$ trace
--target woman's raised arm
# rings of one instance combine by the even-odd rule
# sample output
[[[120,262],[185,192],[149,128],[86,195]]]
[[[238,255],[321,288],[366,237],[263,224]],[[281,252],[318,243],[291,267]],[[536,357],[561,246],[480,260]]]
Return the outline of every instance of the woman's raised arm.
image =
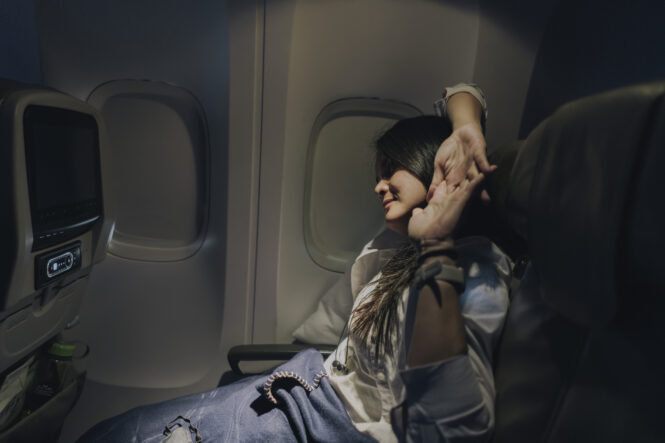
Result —
[[[473,179],[480,172],[488,174],[495,170],[496,166],[489,164],[486,154],[486,144],[482,124],[487,112],[484,95],[478,86],[466,84],[460,84],[450,88],[446,88],[446,95],[443,99],[438,101],[441,114],[449,119],[452,125],[453,133],[441,145],[436,155],[434,175],[428,192],[427,201],[431,199],[434,189],[444,180],[449,184],[458,185],[466,178]],[[489,202],[489,196],[484,190],[480,197]]]

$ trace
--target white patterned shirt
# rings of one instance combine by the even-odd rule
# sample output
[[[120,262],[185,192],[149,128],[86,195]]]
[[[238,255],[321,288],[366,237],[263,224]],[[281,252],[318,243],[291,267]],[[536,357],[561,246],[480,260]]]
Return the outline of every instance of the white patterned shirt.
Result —
[[[508,291],[512,266],[507,256],[488,240],[479,236],[456,240],[456,248],[459,255],[457,264],[465,269],[466,289],[460,296],[460,307],[465,327],[468,350],[466,354],[424,366],[408,368],[406,362],[408,344],[404,343],[405,322],[410,292],[408,288],[404,290],[398,310],[398,327],[394,328],[391,337],[394,354],[377,360],[372,344],[364,343],[354,334],[347,334],[324,364],[332,384],[345,406],[356,428],[382,442],[397,441],[391,421],[391,412],[407,400],[406,409],[398,413],[408,415],[407,441],[441,441],[468,436],[490,436],[494,422],[494,385],[492,371],[493,351],[500,335],[508,306]],[[365,247],[351,268],[351,290],[355,298],[353,308],[357,307],[374,288],[382,266],[408,239],[392,231],[385,230]],[[339,360],[349,368],[348,374],[344,374],[332,367],[333,360]]]

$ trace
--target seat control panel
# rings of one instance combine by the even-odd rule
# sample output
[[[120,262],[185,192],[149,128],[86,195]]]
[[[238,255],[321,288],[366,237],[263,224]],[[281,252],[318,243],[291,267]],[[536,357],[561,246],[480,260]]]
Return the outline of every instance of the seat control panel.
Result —
[[[72,271],[80,268],[81,264],[81,242],[77,241],[56,250],[39,255],[35,257],[35,289],[39,289],[60,276]]]

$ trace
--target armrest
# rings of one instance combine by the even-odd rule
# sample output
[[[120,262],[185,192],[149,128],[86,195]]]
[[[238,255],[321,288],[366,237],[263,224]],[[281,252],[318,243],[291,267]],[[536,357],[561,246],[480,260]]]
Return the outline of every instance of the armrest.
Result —
[[[228,360],[232,370],[235,374],[244,375],[239,366],[240,361],[284,361],[288,360],[304,349],[314,348],[321,352],[325,360],[335,349],[337,346],[321,344],[316,345],[306,344],[255,344],[251,345],[240,345],[232,347],[228,353]]]

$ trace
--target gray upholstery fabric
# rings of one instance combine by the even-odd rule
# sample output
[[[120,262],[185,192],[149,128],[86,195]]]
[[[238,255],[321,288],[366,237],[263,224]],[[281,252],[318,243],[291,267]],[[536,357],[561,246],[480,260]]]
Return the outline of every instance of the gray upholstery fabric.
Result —
[[[625,240],[626,228],[624,222],[630,202],[635,196],[634,179],[643,162],[645,137],[649,137],[653,127],[654,107],[658,106],[665,91],[665,84],[659,83],[621,89],[579,100],[563,106],[546,122],[530,192],[528,213],[529,221],[528,237],[531,256],[541,280],[541,289],[544,299],[567,317],[584,325],[597,326],[606,324],[615,317],[617,300],[616,278],[621,271],[618,267],[619,250]]]
[[[582,442],[665,441],[661,402],[665,395],[663,346],[665,338],[660,325],[663,321],[665,285],[661,270],[665,248],[665,172],[665,81],[615,90],[565,105],[529,135],[515,163],[506,206],[513,204],[526,222],[531,263],[518,292],[513,298],[497,359],[496,442]]]

